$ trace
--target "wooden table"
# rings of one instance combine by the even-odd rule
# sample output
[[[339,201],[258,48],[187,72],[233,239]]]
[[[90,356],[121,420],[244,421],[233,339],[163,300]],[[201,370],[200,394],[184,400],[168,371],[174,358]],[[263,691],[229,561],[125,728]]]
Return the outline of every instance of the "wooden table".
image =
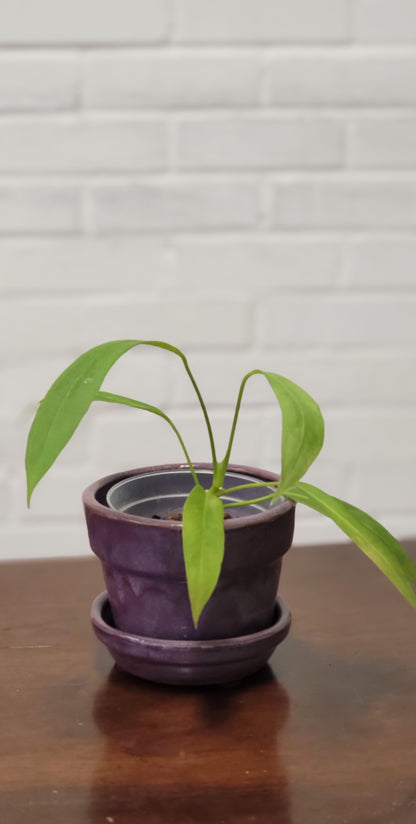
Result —
[[[1,620],[0,735],[0,821],[4,824],[209,824],[416,824],[416,614],[355,547],[292,548],[285,561],[281,592],[294,614],[291,634],[274,655],[269,668],[239,684],[207,688],[173,688],[139,681],[116,671],[105,649],[96,642],[89,625],[89,607],[93,596],[103,589],[100,567],[95,559],[5,563],[0,566]],[[406,544],[416,557],[416,541]]]

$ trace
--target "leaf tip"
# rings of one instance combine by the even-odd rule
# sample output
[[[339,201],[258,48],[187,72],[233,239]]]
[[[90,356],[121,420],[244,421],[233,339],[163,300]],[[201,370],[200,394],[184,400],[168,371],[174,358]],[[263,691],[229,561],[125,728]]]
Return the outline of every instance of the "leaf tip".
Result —
[[[192,603],[192,599],[190,597],[190,603],[193,623],[195,630],[197,630],[201,615],[205,604],[201,606],[201,603]]]
[[[26,497],[27,503],[27,507],[30,508],[31,499],[35,486],[35,484],[30,483],[29,477],[27,477],[27,493]]]

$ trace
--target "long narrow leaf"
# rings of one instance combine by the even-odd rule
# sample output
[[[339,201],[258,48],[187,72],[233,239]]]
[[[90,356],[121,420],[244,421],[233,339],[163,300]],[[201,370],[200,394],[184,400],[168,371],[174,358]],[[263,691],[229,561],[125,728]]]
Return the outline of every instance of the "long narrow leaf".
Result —
[[[344,501],[334,497],[309,484],[299,483],[285,492],[286,496],[298,502],[306,505],[331,518],[378,567],[409,602],[416,609],[416,598],[414,590],[416,583],[416,564],[411,560],[397,540],[380,524],[370,516],[356,507]]]
[[[112,366],[123,354],[137,345],[144,344],[167,350],[179,356],[186,365],[186,359],[182,352],[169,344],[158,341],[132,340],[118,340],[104,343],[89,350],[78,358],[59,376],[40,403],[29,433],[26,452],[27,498],[29,503],[34,488],[53,463],[73,434],[95,397],[105,377]]]
[[[279,487],[279,494],[284,493],[286,489],[294,485],[305,473],[317,456],[322,448],[324,437],[324,422],[319,406],[311,396],[290,380],[274,373],[268,372],[261,372],[267,379],[280,405],[282,413],[281,466],[281,479]]]
[[[183,547],[188,589],[193,619],[196,628],[203,609],[215,589],[220,574],[224,551],[224,509],[222,501],[210,490],[206,490],[198,485],[193,488],[186,501],[183,516]]]

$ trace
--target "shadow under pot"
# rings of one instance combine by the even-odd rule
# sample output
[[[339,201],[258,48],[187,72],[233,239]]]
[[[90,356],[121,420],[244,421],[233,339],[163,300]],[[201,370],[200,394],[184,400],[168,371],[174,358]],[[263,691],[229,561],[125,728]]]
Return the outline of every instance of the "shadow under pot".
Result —
[[[188,595],[182,546],[182,525],[179,514],[194,483],[188,468],[180,464],[147,467],[105,477],[88,487],[82,495],[91,547],[102,563],[113,625],[119,631],[144,638],[183,641],[229,639],[260,633],[276,624],[277,594],[283,556],[290,547],[293,538],[295,503],[283,497],[271,508],[266,501],[255,505],[249,504],[228,510],[231,517],[225,519],[225,552],[220,577],[214,592],[203,611],[197,628],[194,627]],[[259,497],[274,490],[266,485],[278,478],[275,474],[250,467],[230,465],[223,485],[229,488],[254,481],[264,483],[264,489],[255,490]],[[203,487],[208,488],[212,485],[212,470],[209,464],[196,464],[198,479]],[[252,488],[224,495],[223,501],[248,500],[253,496]]]

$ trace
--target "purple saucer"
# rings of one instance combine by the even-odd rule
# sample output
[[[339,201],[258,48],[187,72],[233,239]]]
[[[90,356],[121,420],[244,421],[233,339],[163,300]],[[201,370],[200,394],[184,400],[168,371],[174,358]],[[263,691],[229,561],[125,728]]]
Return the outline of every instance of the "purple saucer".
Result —
[[[278,644],[282,642],[288,633],[291,621],[291,615],[283,600],[278,596],[276,601],[275,618],[273,625],[262,631],[244,636],[215,640],[192,641],[155,639],[134,635],[118,630],[114,625],[110,604],[105,591],[94,599],[91,610],[91,619],[94,631],[99,640],[106,646],[119,668],[131,674],[147,680],[174,685],[199,685],[224,683],[237,680],[254,673],[265,665]]]

